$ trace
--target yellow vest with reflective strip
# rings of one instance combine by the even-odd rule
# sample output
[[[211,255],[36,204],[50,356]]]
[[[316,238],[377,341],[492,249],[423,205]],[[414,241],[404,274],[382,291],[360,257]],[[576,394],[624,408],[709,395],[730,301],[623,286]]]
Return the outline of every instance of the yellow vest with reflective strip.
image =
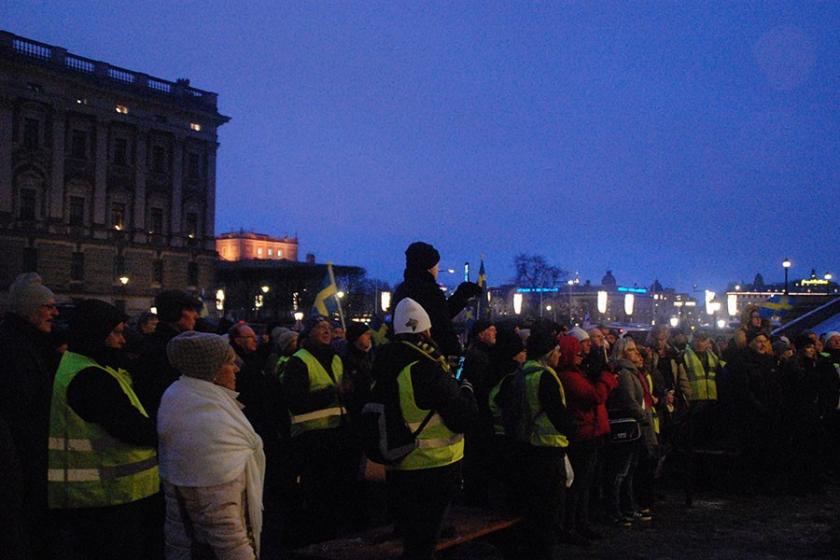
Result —
[[[506,432],[504,424],[504,421],[501,407],[496,402],[496,398],[501,389],[503,383],[514,375],[517,370],[504,376],[490,391],[488,397],[488,405],[493,421],[494,435],[504,436]]]
[[[687,375],[692,388],[691,401],[706,400],[717,400],[716,375],[724,363],[712,351],[706,352],[709,359],[709,370],[707,374],[699,357],[692,348],[687,348],[684,354]]]
[[[133,390],[130,375],[124,370],[101,366],[88,357],[68,351],[63,355],[55,378],[52,397],[48,446],[48,506],[54,509],[100,507],[131,503],[159,492],[159,477],[157,455],[155,448],[136,446],[117,440],[97,424],[84,421],[67,403],[67,387],[79,372],[90,367],[98,368],[115,379],[134,407],[144,416],[148,415]]]
[[[416,437],[416,448],[397,464],[387,468],[395,470],[414,470],[427,469],[445,466],[459,461],[463,458],[464,448],[463,434],[454,432],[445,425],[441,416],[436,411],[423,429]],[[403,368],[397,378],[401,411],[405,422],[409,430],[413,432],[418,429],[428,414],[430,409],[421,409],[416,404],[411,373],[412,367],[419,362],[415,360]]]
[[[342,416],[346,413],[346,409],[340,404],[336,393],[335,397],[328,407],[321,409],[291,416],[291,436],[295,437],[306,431],[332,429],[340,426]],[[341,358],[337,355],[333,356],[331,367],[335,382],[314,355],[305,349],[300,349],[293,355],[302,361],[307,367],[310,393],[330,387],[335,387],[342,382],[343,375],[343,364]]]
[[[529,443],[534,446],[541,447],[557,447],[564,448],[569,446],[568,438],[557,430],[542,408],[539,401],[539,386],[542,375],[552,375],[558,383],[561,399],[565,406],[566,402],[563,386],[556,372],[551,368],[533,360],[529,360],[523,366],[525,377],[525,390],[528,409],[532,419],[532,428]]]

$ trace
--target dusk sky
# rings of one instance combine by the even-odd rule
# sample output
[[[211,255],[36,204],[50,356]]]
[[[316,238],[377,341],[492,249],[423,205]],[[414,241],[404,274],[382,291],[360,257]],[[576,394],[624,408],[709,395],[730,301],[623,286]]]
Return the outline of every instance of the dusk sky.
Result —
[[[597,283],[608,268],[623,285],[648,285],[657,277],[666,287],[723,289],[727,281],[751,281],[757,271],[768,281],[782,281],[782,258],[792,259],[791,278],[840,269],[840,2],[411,2],[93,2],[0,0],[0,29],[65,48],[71,52],[170,80],[189,78],[194,87],[219,92],[219,110],[233,119],[219,130],[216,232],[243,228],[273,235],[298,234],[301,254],[313,252],[319,260],[364,266],[371,276],[393,283],[401,279],[405,247],[414,239],[433,243],[443,255],[442,269],[472,263],[474,274],[483,253],[491,286],[512,280],[515,253],[541,253],[552,263]]]

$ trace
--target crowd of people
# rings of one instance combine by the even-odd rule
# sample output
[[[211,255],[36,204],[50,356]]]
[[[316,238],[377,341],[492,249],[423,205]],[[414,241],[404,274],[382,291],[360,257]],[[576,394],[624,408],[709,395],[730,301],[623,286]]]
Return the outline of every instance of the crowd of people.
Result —
[[[794,338],[774,337],[756,308],[746,308],[741,326],[728,340],[656,326],[643,338],[600,326],[568,327],[545,321],[521,325],[474,320],[464,349],[452,321],[482,290],[465,281],[448,300],[436,284],[440,255],[432,245],[417,241],[407,248],[404,281],[395,292],[389,339],[375,346],[371,329],[363,323],[336,324],[328,317],[312,316],[299,331],[277,324],[261,335],[243,321],[210,333],[199,322],[200,301],[184,291],[166,290],[155,298],[156,314],[144,313],[132,321],[110,303],[92,299],[78,302],[69,314],[68,328],[58,333],[56,297],[34,272],[22,275],[11,285],[0,330],[0,463],[2,496],[0,546],[7,558],[242,559],[283,556],[285,550],[362,530],[383,519],[392,522],[406,559],[431,558],[453,500],[475,507],[510,510],[524,519],[523,553],[534,558],[556,558],[562,545],[586,546],[609,535],[610,527],[649,523],[655,517],[659,481],[690,447],[723,447],[732,451],[731,490],[744,494],[815,493],[840,470],[840,332],[804,332]],[[385,511],[371,513],[372,489],[367,483],[363,416],[374,399],[385,399],[385,410],[395,410],[413,438],[404,457],[385,465]]]

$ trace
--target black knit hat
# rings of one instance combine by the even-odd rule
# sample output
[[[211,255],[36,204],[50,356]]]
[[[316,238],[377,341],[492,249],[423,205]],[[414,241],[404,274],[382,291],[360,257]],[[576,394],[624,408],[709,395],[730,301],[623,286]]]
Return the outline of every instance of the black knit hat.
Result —
[[[558,345],[556,340],[557,330],[547,323],[538,323],[532,327],[526,343],[527,353],[529,359],[537,359],[547,354]]]
[[[349,343],[353,343],[361,336],[365,333],[371,330],[367,324],[353,321],[349,326],[346,331],[346,338]]]
[[[480,320],[476,320],[472,326],[470,333],[470,339],[474,338],[490,327],[494,325],[493,321],[482,319],[478,319]]]
[[[507,360],[511,359],[524,350],[525,346],[520,336],[512,330],[506,329],[502,329],[497,334],[496,343],[493,347],[493,353],[500,360]]]
[[[440,261],[440,254],[433,246],[424,242],[418,241],[411,244],[405,251],[406,259],[406,269],[411,270],[427,270],[431,268]]]
[[[105,344],[105,340],[117,325],[127,320],[127,316],[112,305],[103,301],[95,299],[86,299],[75,306],[70,324],[70,336],[69,345],[71,350],[83,354],[89,354]]]
[[[749,328],[746,333],[747,342],[749,343],[759,336],[765,336],[769,338],[767,334],[764,329],[758,328]]]
[[[182,311],[186,309],[193,309],[200,312],[203,303],[197,298],[186,292],[181,290],[174,289],[160,292],[155,298],[155,304],[159,319],[164,322],[177,322],[181,317]]]

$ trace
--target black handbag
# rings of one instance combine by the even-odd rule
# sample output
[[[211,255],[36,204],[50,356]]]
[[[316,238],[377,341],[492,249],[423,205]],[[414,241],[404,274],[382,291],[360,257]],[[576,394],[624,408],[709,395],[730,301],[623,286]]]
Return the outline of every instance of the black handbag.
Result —
[[[638,421],[635,418],[625,417],[623,418],[609,419],[610,431],[611,429],[610,438],[611,443],[627,443],[639,440],[641,436],[641,428]]]

